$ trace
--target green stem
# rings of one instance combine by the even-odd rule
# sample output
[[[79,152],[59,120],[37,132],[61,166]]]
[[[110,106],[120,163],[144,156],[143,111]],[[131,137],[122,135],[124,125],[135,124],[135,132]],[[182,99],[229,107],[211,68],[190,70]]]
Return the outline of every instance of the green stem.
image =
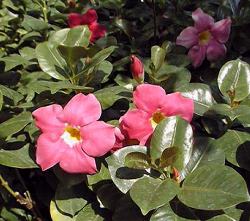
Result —
[[[154,24],[154,41],[156,42],[157,28],[156,13],[156,7],[155,0],[152,0],[153,6],[153,10]]]
[[[1,176],[3,175],[0,175],[0,185],[4,188],[15,198],[17,198],[19,194],[18,192],[13,191],[6,180],[3,180],[5,179]]]

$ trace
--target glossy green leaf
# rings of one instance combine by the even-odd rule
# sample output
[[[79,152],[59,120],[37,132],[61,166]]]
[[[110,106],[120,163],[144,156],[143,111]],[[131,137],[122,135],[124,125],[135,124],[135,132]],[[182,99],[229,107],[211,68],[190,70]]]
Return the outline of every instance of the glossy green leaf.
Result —
[[[215,148],[223,150],[225,153],[226,159],[231,163],[237,166],[240,166],[246,169],[250,170],[250,134],[246,132],[244,132],[233,130],[228,130],[223,136],[213,142],[212,144]]]
[[[210,164],[198,168],[186,177],[182,186],[180,194],[178,194],[178,198],[185,204],[193,208],[208,210],[217,210],[227,208],[235,205],[239,203],[247,201],[250,199],[248,193],[246,184],[243,178],[234,170],[228,167],[224,166],[219,166],[215,164],[214,165]]]
[[[168,203],[171,199],[175,197],[179,190],[179,188],[178,184],[174,181],[170,179],[167,179],[163,181],[159,179],[155,179],[150,177],[144,177],[133,184],[132,188],[130,190],[130,195],[134,202],[139,206],[141,210],[143,215],[145,215],[150,211],[164,205],[164,204]]]
[[[0,90],[2,93],[4,97],[7,97],[15,102],[13,103],[16,104],[21,100],[23,99],[23,95],[14,90],[11,89],[2,85],[0,85]]]
[[[1,149],[0,152],[0,164],[5,166],[23,169],[34,168],[38,168],[37,164],[34,161],[31,157],[32,152],[31,152],[29,143],[28,145],[27,143],[25,146],[19,149],[15,150],[5,150]]]
[[[24,112],[0,124],[0,138],[4,138],[12,135],[20,131],[28,124],[32,122],[32,117],[30,112]]]
[[[221,69],[218,78],[218,85],[221,92],[224,96],[228,97],[230,92],[233,101],[241,101],[245,98],[250,94],[250,67],[247,63],[242,61],[239,59],[231,61],[230,61],[225,64]]]
[[[76,217],[72,217],[62,213],[59,211],[54,200],[53,199],[50,203],[50,213],[52,221],[76,221]]]
[[[83,208],[77,215],[75,221],[104,221],[104,218],[98,214],[96,212],[92,207],[91,204],[89,204]]]
[[[24,15],[24,20],[23,18],[22,26],[28,31],[33,31],[31,30],[38,31],[42,31],[48,28],[48,23],[44,21],[33,17],[28,15]]]
[[[215,105],[215,101],[212,95],[212,93],[208,85],[200,83],[191,83],[187,85],[185,85],[183,86],[178,88],[177,91],[181,92],[181,94],[185,97],[192,99],[193,99],[195,106],[195,113],[202,116],[214,103]]]
[[[73,216],[77,215],[75,214],[80,211],[87,203],[88,202],[84,199],[83,198],[81,193],[73,188],[74,187],[64,187],[63,185],[59,185],[57,188],[55,196],[55,201],[58,208],[63,212],[69,215]]]
[[[98,65],[103,61],[110,56],[112,52],[116,49],[116,46],[111,46],[109,47],[104,49],[95,54],[92,58],[90,58],[88,63],[84,68],[77,76],[84,74],[86,72],[92,68]]]
[[[112,217],[112,221],[134,221],[145,221],[145,217],[141,214],[141,212],[139,208],[133,201],[129,195],[130,194],[126,194],[118,201],[114,213]]]
[[[125,158],[127,154],[134,152],[140,152],[146,154],[148,149],[144,146],[134,145],[136,146],[131,146],[125,147],[113,153],[107,160],[109,170],[111,177],[112,180],[117,187],[121,192],[126,193],[138,179],[141,179],[146,173],[146,171],[142,170],[132,169],[125,167]]]
[[[42,42],[44,43],[40,43],[36,48],[36,53],[39,64],[41,68],[44,72],[48,74],[52,77],[59,80],[64,80],[69,77],[67,77],[68,73],[67,68],[67,64],[58,51],[55,47],[51,45],[47,42]]]
[[[168,148],[175,148],[176,154],[175,162],[171,165],[173,166],[178,170],[182,170],[187,164],[191,156],[192,150],[193,137],[193,133],[191,125],[186,121],[179,117],[173,117],[169,117],[160,122],[154,131],[151,141],[150,148],[150,155],[153,163],[160,158],[164,150]]]
[[[149,156],[143,153],[139,152],[133,152],[128,154],[127,154],[125,158],[125,166],[130,167],[128,168],[142,169],[146,169],[150,167],[150,160]]]
[[[196,168],[204,165],[211,164],[225,165],[225,155],[224,151],[218,148],[217,148],[213,145],[212,144],[214,140],[208,137],[197,137],[194,139],[193,150],[192,155],[186,167],[181,171],[180,172],[181,176],[181,180],[183,179]]]
[[[107,167],[103,164],[101,164],[101,168],[99,172],[93,175],[89,175],[87,176],[88,178],[88,184],[91,185],[98,184],[96,183],[101,182],[105,180],[109,180],[111,179],[109,171]]]
[[[166,50],[156,45],[151,48],[151,60],[154,66],[154,71],[157,72],[160,68],[164,62],[166,54]]]
[[[100,186],[100,187],[94,188],[94,192],[95,191],[98,198],[98,199],[104,207],[112,211],[114,211],[117,205],[117,203],[119,200],[124,194],[120,192],[117,188],[113,183],[112,181],[104,183]]]
[[[115,86],[111,87],[107,87],[97,91],[94,93],[99,102],[101,103],[102,109],[106,109],[110,107],[118,100],[124,98],[129,99],[132,95],[131,91],[123,87],[119,86]]]
[[[28,64],[28,61],[26,59],[19,55],[15,54],[13,55],[12,55],[8,57],[6,57],[0,58],[0,61],[3,61],[5,64],[5,70],[6,72],[20,65],[24,65]]]
[[[189,214],[191,213],[191,217],[193,218],[185,218],[181,217],[177,214],[174,212],[169,203],[166,204],[155,211],[152,215],[150,219],[150,221],[183,221],[198,220],[198,217],[197,220],[194,214],[189,211],[185,210],[184,214],[188,217],[190,216]],[[178,206],[179,205],[175,206],[178,207]]]
[[[89,30],[88,26],[84,25],[85,26],[79,26],[72,28],[67,32],[64,33],[67,33],[64,38],[63,41],[59,42],[60,44],[61,45],[69,47],[85,47],[85,48],[89,45],[89,41],[91,33]]]

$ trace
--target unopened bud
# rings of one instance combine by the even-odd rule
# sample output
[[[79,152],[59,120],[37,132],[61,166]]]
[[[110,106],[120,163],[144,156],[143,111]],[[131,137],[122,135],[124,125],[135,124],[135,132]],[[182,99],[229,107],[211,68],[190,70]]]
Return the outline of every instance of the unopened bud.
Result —
[[[133,78],[139,83],[143,83],[144,79],[144,68],[143,64],[139,58],[138,58],[134,55],[132,55],[131,58],[131,63],[130,67]]]

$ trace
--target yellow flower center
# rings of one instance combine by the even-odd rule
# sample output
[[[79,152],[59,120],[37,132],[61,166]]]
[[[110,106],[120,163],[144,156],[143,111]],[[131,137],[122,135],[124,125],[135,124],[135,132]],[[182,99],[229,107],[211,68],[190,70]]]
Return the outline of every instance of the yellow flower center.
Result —
[[[208,31],[204,31],[199,34],[199,44],[201,45],[205,45],[210,41],[211,37],[212,37],[210,32],[207,30]]]
[[[64,132],[61,137],[65,142],[67,144],[71,147],[72,147],[76,144],[80,143],[82,140],[80,133],[80,127],[74,127],[70,125],[66,125],[65,130],[64,128]]]
[[[156,112],[155,112],[150,120],[152,126],[154,130],[158,124],[164,119],[165,119],[165,115],[162,113],[158,111]]]

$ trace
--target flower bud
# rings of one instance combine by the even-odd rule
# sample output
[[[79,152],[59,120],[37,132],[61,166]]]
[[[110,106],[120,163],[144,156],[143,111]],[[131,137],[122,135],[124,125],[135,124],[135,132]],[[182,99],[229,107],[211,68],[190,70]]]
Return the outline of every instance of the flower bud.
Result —
[[[130,59],[131,59],[131,63],[130,67],[133,78],[139,83],[143,83],[144,79],[144,68],[143,64],[140,60],[139,58],[138,58],[134,55],[132,55]]]

